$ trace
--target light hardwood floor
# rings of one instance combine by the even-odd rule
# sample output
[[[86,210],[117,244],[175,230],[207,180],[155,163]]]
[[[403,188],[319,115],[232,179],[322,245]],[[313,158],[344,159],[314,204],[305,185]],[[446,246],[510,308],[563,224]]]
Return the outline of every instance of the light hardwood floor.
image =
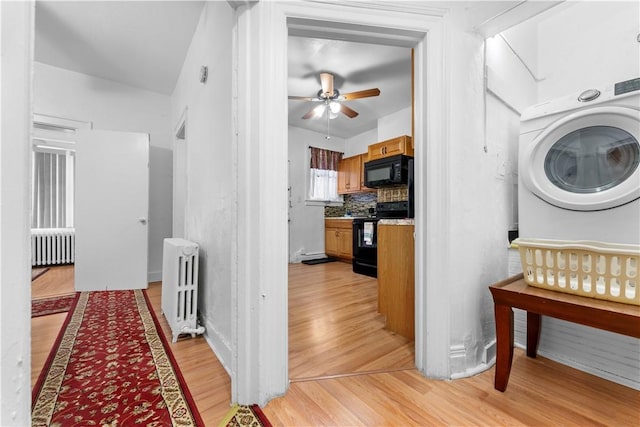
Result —
[[[400,426],[444,425],[471,426],[524,425],[535,426],[576,425],[640,426],[640,392],[573,369],[541,357],[534,359],[527,358],[522,350],[516,349],[509,386],[504,394],[493,389],[493,369],[470,378],[452,381],[428,380],[414,369],[397,366],[384,373],[370,373],[380,364],[335,362],[325,350],[313,351],[304,348],[309,342],[329,340],[337,319],[363,316],[355,306],[345,301],[334,309],[319,310],[318,315],[327,314],[321,318],[303,317],[310,306],[320,305],[327,293],[334,292],[346,300],[361,282],[355,281],[342,292],[338,290],[344,266],[340,262],[311,266],[292,265],[290,269],[290,300],[301,299],[300,314],[296,314],[297,307],[290,306],[290,376],[298,375],[298,380],[292,383],[284,397],[273,399],[263,410],[273,425],[304,426],[324,426],[377,425]],[[179,339],[171,348],[207,426],[215,426],[229,409],[230,397],[229,377],[202,337]],[[63,313],[32,319],[32,383],[36,379],[64,319]],[[169,327],[160,313],[161,283],[151,283],[147,292],[165,335],[170,337]],[[344,369],[347,363],[360,372],[353,375],[333,375]],[[366,347],[370,342],[363,348],[354,348],[350,354],[356,359],[369,352]],[[331,359],[330,364],[318,371],[313,364],[324,359]],[[304,379],[325,374],[327,379]],[[304,337],[305,322],[308,326],[307,334],[318,337]],[[372,313],[373,322],[382,320]]]

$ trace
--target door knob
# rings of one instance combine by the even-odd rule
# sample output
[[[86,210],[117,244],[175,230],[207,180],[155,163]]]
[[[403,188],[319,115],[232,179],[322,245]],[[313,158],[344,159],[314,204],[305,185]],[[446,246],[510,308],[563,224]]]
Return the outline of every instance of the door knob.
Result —
[[[138,220],[141,224],[146,225],[147,223],[147,219],[145,218],[139,218]]]

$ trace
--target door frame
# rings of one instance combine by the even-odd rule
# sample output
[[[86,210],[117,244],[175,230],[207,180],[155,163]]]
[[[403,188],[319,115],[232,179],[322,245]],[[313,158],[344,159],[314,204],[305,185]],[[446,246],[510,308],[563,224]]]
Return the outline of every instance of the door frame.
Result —
[[[172,185],[172,237],[179,237],[188,239],[186,222],[188,217],[188,193],[189,183],[187,170],[189,170],[188,151],[188,122],[187,118],[188,112],[188,107],[185,107],[174,129],[173,136]],[[177,148],[179,144],[184,144],[184,149],[183,153],[184,159],[184,170],[180,171],[185,174],[183,191],[185,192],[182,209],[182,230],[180,230],[180,235],[176,235],[175,222],[177,208],[181,207],[176,205],[176,196],[178,184],[178,176],[177,172],[179,172],[178,163],[176,157]]]
[[[288,384],[288,299],[287,185],[288,137],[287,114],[287,37],[294,24],[310,34],[323,28],[338,36],[361,37],[369,42],[392,43],[415,48],[415,123],[416,183],[416,366],[424,375],[434,378],[449,378],[449,244],[448,112],[448,82],[445,72],[444,10],[418,5],[396,5],[386,2],[367,3],[349,2],[335,3],[259,2],[238,9],[235,41],[234,88],[238,95],[234,107],[238,128],[236,133],[238,156],[238,218],[237,275],[232,297],[233,341],[236,345],[231,366],[232,400],[239,403],[264,403],[286,392]]]

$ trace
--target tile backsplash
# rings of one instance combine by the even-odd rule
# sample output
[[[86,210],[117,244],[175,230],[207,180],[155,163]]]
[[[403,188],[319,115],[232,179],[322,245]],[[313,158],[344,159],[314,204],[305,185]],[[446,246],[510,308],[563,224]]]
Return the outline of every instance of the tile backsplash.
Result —
[[[378,189],[377,200],[380,202],[408,201],[408,188],[405,184],[405,186],[401,186],[388,188],[382,188]]]
[[[354,216],[364,216],[368,215],[368,208],[376,208],[377,197],[377,193],[358,193],[354,194],[348,194],[344,195],[344,206],[329,206],[325,207],[325,217],[337,217],[346,215],[348,211]]]

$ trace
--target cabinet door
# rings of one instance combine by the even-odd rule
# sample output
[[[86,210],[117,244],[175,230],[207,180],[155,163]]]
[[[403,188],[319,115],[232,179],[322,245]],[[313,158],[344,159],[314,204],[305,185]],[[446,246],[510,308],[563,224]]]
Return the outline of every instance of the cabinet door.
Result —
[[[339,234],[339,249],[338,247],[340,257],[347,260],[351,260],[353,256],[352,253],[353,253],[352,249],[353,245],[352,236],[353,235],[352,230],[341,230]]]
[[[325,251],[326,255],[331,256],[339,256],[338,241],[339,231],[333,228],[329,228],[325,230]]]
[[[340,160],[338,168],[338,194],[344,194],[349,193],[350,187],[350,158],[344,158]]]
[[[338,171],[338,194],[344,194],[359,192],[360,190],[360,170],[361,166],[360,155],[351,157],[344,158],[340,161]]]
[[[412,145],[412,141],[411,137],[405,135],[400,137],[394,138],[375,144],[369,145],[368,154],[369,161],[388,157],[400,154],[412,156],[415,154]]]
[[[378,224],[378,311],[386,316],[386,328],[411,340],[414,339],[414,327],[415,323],[414,314],[414,296],[415,292],[414,281],[415,264],[414,259],[414,225],[392,225]]]

